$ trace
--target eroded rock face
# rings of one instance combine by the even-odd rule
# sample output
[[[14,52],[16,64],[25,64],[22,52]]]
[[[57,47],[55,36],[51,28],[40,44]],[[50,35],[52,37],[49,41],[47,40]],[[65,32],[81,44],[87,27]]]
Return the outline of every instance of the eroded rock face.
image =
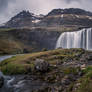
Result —
[[[40,28],[37,28],[33,29],[13,29],[10,31],[8,31],[0,32],[0,49],[1,47],[0,52],[0,54],[14,54],[18,53],[16,54],[23,53],[28,53],[42,51],[43,48],[46,48],[48,50],[54,49],[56,45],[57,40],[61,33],[62,32],[58,32],[54,30],[51,31],[47,29],[43,28],[44,29]],[[8,50],[6,50],[2,47],[5,46],[5,48]],[[5,40],[4,38],[5,36]]]
[[[1,89],[4,84],[4,80],[3,76],[0,75],[0,87]]]
[[[35,63],[35,69],[40,72],[47,72],[49,68],[49,63],[46,61],[42,59],[37,59]]]

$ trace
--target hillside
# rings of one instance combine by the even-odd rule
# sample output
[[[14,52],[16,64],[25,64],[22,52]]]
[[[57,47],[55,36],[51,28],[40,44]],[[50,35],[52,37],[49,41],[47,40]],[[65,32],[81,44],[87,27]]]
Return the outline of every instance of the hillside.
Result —
[[[13,54],[26,53],[40,51],[45,48],[48,49],[54,49],[56,44],[56,42],[58,38],[61,33],[62,32],[55,31],[57,30],[50,31],[48,31],[52,29],[48,29],[42,28],[44,29],[38,28],[35,29],[6,29],[0,30],[0,52],[1,56],[3,54]]]
[[[4,74],[16,75],[15,80],[13,80],[12,85],[13,87],[21,92],[52,92],[54,89],[54,92],[91,92],[92,90],[91,83],[92,85],[92,52],[86,51],[82,49],[58,49],[56,50],[48,51],[36,53],[30,54],[20,55],[14,56],[11,58],[4,61],[0,63],[0,68]],[[21,76],[17,76],[17,74],[24,74]],[[13,85],[18,85],[18,89],[16,86]],[[13,89],[12,86],[11,89]],[[19,86],[20,85],[22,86]]]
[[[21,12],[10,19],[5,25],[7,27],[11,27],[9,28],[14,27],[16,28],[21,27],[19,28],[24,27],[33,27],[35,24],[36,23],[39,21],[40,21],[41,17],[40,16],[36,16],[32,13],[31,13],[28,11],[23,11]]]

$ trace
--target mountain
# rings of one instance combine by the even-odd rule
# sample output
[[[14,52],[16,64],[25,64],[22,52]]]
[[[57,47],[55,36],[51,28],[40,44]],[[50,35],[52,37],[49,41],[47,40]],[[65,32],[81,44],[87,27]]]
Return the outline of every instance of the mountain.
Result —
[[[24,11],[24,10],[18,14],[10,19],[6,24],[7,27],[28,27],[32,26],[30,27],[34,26],[34,24],[38,22],[39,20],[40,22],[41,17],[40,16],[36,16],[32,13],[28,12],[30,11]]]
[[[35,14],[28,12],[30,11],[23,11],[18,14],[10,19],[5,25],[4,27],[13,27],[17,28],[26,27],[55,27],[59,26],[57,27],[62,26],[69,27],[73,26],[76,27],[74,26],[81,27],[92,27],[92,13],[88,11],[82,10],[84,9],[74,8],[69,8],[67,9],[54,9],[46,15],[44,16],[45,15],[41,15],[37,16],[39,15],[33,15]]]
[[[28,12],[30,11],[23,11],[18,14],[10,19],[7,23],[5,23],[2,25],[4,29],[1,28],[0,31],[0,53],[3,54],[24,53],[29,52],[40,51],[44,48],[49,49],[54,49],[56,44],[56,42],[61,33],[66,31],[70,32],[71,31],[77,31],[82,28],[85,27],[92,27],[92,13],[81,9],[74,8],[71,8],[67,9],[55,9],[50,12],[46,15],[45,16],[41,15],[33,15],[35,14]]]
[[[49,12],[47,16],[54,15],[66,14],[70,14],[83,15],[92,16],[92,13],[88,11],[82,10],[84,9],[74,8],[69,8],[67,9],[53,9],[50,13]]]
[[[54,9],[43,18],[41,22],[40,20],[39,26],[55,26],[53,27],[57,26],[55,27],[60,26],[85,26],[90,27],[91,26],[92,28],[92,13],[81,9],[75,8],[71,8],[67,9]]]

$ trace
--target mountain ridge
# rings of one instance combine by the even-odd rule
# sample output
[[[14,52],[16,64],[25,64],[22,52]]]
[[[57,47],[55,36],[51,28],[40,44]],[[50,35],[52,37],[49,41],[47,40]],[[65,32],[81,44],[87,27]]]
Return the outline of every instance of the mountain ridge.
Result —
[[[76,8],[68,8],[64,9],[54,9],[46,15],[45,16],[43,15],[39,15],[39,16],[24,10],[13,17],[7,22],[5,24],[3,27],[15,28],[19,28],[23,27],[21,28],[30,27],[28,28],[33,27],[46,27],[51,26],[49,27],[66,26],[79,26],[88,27],[92,27],[92,12],[86,11],[82,9]]]
[[[54,15],[59,14],[72,14],[81,15],[85,15],[92,16],[92,12],[88,11],[78,8],[66,8],[64,9],[54,9],[50,12],[49,12],[47,16],[49,15],[53,15],[56,14]]]

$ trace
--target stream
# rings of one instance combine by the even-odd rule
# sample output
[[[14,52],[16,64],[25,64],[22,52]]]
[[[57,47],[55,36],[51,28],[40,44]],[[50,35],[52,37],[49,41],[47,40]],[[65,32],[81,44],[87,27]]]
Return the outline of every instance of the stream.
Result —
[[[32,75],[20,75],[6,76],[2,74],[4,73],[0,72],[0,76],[1,74],[4,78],[4,84],[2,88],[0,88],[0,92],[33,92],[33,90],[37,90],[41,87],[45,87],[48,86],[48,83],[46,83],[42,81],[36,79],[36,76]],[[10,55],[8,56],[0,56],[0,62],[1,62],[6,59],[10,58],[14,55]]]
[[[12,91],[12,87],[11,83],[14,79],[14,77],[2,75],[4,74],[0,71],[0,76],[3,76],[4,78],[4,84],[2,88],[0,88],[0,92],[14,92]],[[13,57],[15,55],[7,55],[5,56],[0,56],[0,62],[1,62],[6,59]]]

